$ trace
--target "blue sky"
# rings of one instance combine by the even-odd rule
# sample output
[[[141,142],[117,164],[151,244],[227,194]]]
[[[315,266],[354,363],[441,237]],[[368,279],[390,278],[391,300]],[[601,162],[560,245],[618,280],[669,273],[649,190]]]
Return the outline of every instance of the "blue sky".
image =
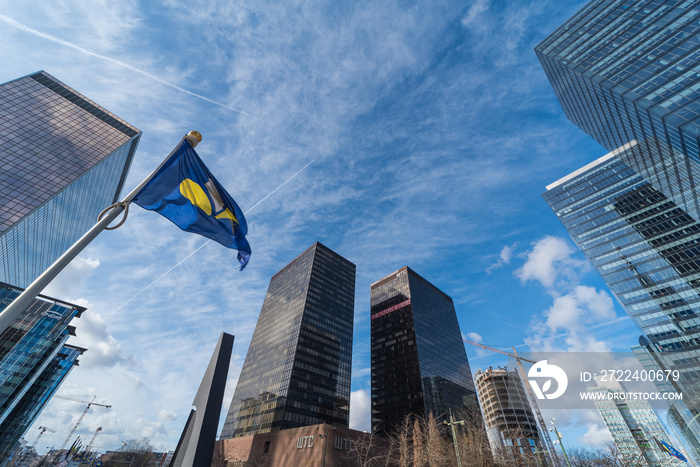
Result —
[[[112,409],[92,408],[77,431],[87,440],[102,425],[96,444],[101,449],[117,449],[125,439],[147,437],[158,449],[173,450],[220,331],[236,335],[224,410],[228,408],[270,277],[318,239],[357,265],[351,418],[352,428],[369,429],[369,284],[407,265],[454,298],[462,334],[493,346],[516,346],[520,350],[628,350],[639,334],[577,249],[540,195],[546,185],[603,155],[606,151],[566,119],[532,50],[534,46],[584,4],[569,0],[370,2],[93,1],[61,0],[46,2],[0,0],[0,41],[3,51],[2,82],[43,69],[144,131],[125,189],[129,191],[155,167],[190,129],[204,134],[198,153],[247,214],[253,255],[247,269],[239,273],[234,252],[179,230],[163,218],[134,206],[124,227],[101,235],[45,292],[87,306],[73,343],[90,348],[59,392],[89,398],[95,394]],[[84,407],[56,399],[47,408],[27,436],[32,441],[40,424],[59,431],[42,437],[38,450],[60,445]],[[556,415],[569,444],[599,445],[609,439],[597,413],[572,411]],[[472,370],[507,363],[506,358],[467,345]]]

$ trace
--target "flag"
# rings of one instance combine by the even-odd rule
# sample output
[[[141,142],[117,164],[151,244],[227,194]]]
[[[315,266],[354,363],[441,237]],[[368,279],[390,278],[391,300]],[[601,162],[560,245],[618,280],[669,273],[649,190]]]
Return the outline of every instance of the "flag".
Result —
[[[191,143],[185,139],[180,144],[144,187],[134,196],[133,201],[144,209],[156,211],[171,221],[183,230],[199,234],[216,241],[226,247],[238,250],[238,258],[242,270],[249,261],[251,250],[246,238],[247,224],[242,211],[233,199],[213,176],[194,150]]]
[[[688,462],[686,458],[678,451],[669,444],[661,440],[654,438],[658,445],[659,445],[660,449],[668,453],[668,454],[681,460],[681,461]]]
[[[71,455],[74,454],[82,443],[81,442],[80,437],[79,435],[66,453],[64,458],[68,458],[70,454]]]

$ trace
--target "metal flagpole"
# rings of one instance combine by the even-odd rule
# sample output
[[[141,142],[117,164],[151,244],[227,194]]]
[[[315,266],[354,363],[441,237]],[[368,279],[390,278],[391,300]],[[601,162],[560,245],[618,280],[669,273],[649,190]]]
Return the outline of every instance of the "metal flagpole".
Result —
[[[170,158],[183,140],[187,139],[194,147],[201,141],[202,137],[198,131],[190,131],[152,173],[145,179],[121,201],[111,206],[112,209],[105,213],[104,217],[99,218],[97,223],[76,242],[71,247],[29,285],[10,305],[0,312],[0,334],[10,327],[14,321],[58,274],[113,221],[124,211],[139,192],[153,177]]]

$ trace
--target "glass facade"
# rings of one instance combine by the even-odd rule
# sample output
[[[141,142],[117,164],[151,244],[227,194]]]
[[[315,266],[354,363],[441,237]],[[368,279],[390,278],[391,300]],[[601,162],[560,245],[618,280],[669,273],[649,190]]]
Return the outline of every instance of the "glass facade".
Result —
[[[492,452],[498,460],[506,462],[515,462],[515,465],[525,465],[534,458],[539,459],[541,465],[551,465],[546,453],[547,449],[542,441],[537,425],[537,421],[530,406],[526,392],[521,379],[516,371],[510,371],[506,368],[490,368],[484,371],[480,370],[475,374],[475,381],[480,405],[485,423],[489,442]]]
[[[665,442],[670,445],[672,444],[658,418],[647,401],[643,400],[624,400],[620,395],[624,394],[624,389],[619,383],[607,383],[609,386],[598,386],[587,389],[589,393],[597,394],[600,399],[595,399],[595,405],[609,430],[619,451],[626,465],[648,465],[652,467],[661,467],[669,465],[671,458],[666,452],[661,450],[654,438]],[[610,384],[615,386],[610,388]]]
[[[348,428],[355,285],[355,265],[318,242],[272,277],[221,435],[221,439],[237,437],[323,423]]]
[[[69,371],[77,357],[76,348],[65,344],[70,335],[74,335],[74,328],[68,324],[72,319],[81,315],[85,308],[39,295],[32,303],[0,336],[0,462],[11,453],[12,448],[34,421]],[[0,311],[7,307],[23,290],[0,282]]]
[[[372,397],[372,431],[388,432],[402,423],[407,414],[423,416],[430,412],[439,417],[444,417],[450,408],[455,415],[468,408],[477,408],[474,386],[453,302],[451,298],[406,266],[395,273],[371,285],[371,375]]]
[[[0,463],[18,448],[20,440],[38,417],[48,402],[57,390],[74,366],[78,365],[77,358],[87,350],[66,344],[61,347],[32,384],[24,393],[9,415],[0,426]]]
[[[700,133],[700,11],[695,0],[593,0],[538,45],[535,51],[569,119],[607,149],[612,150],[631,142],[637,143],[620,156],[629,166],[696,220],[700,220],[696,182],[700,176],[700,158],[698,140]]]
[[[549,186],[543,196],[578,246],[597,270],[625,310],[643,332],[642,346],[633,348],[644,368],[675,370],[679,371],[680,379],[672,384],[662,382],[656,385],[661,392],[684,392],[683,401],[672,410],[675,426],[686,435],[685,444],[699,459],[697,421],[693,421],[694,415],[700,414],[695,388],[700,381],[700,224],[622,161],[621,157],[613,152]]]
[[[118,199],[140,137],[141,132],[44,72],[34,74],[0,85],[0,127],[3,137],[0,141],[0,263],[0,281],[23,287],[29,284],[94,224],[100,211]]]

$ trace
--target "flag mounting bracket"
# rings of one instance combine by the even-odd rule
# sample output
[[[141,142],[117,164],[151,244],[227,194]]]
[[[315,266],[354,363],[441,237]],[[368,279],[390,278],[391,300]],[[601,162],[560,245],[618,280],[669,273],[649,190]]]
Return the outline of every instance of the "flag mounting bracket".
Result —
[[[118,224],[112,227],[104,227],[104,230],[114,230],[122,226],[125,222],[127,218],[128,214],[129,206],[129,202],[121,201],[111,205],[106,208],[99,214],[98,218],[98,222],[101,221],[104,216],[105,215],[113,210],[119,208],[123,208],[124,214],[122,218]]]

